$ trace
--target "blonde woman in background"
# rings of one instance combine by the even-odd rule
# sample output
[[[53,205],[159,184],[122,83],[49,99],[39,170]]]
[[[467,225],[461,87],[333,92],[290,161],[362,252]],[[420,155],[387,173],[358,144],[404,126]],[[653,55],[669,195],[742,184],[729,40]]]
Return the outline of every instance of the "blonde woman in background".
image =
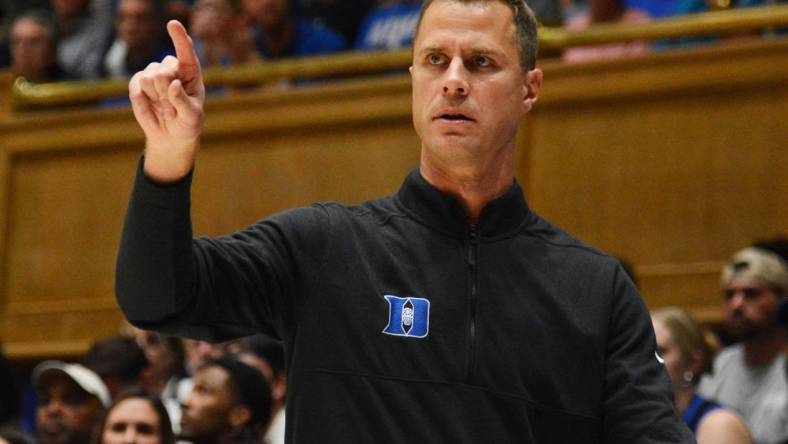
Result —
[[[674,401],[676,409],[696,437],[698,444],[752,444],[749,432],[743,421],[732,411],[724,408],[710,400],[705,399],[696,394],[696,388],[702,374],[709,370],[713,356],[720,347],[711,333],[704,329],[685,312],[675,306],[654,311],[652,316],[657,342],[657,350],[664,363],[670,377],[674,392]]]

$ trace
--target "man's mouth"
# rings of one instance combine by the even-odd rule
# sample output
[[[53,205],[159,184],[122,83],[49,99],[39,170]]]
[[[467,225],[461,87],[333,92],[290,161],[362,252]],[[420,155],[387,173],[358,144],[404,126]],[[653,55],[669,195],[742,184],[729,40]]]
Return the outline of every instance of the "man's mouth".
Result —
[[[438,120],[448,121],[455,122],[472,122],[475,120],[461,113],[445,113],[440,115],[435,119]]]
[[[64,427],[62,424],[55,422],[49,422],[39,426],[39,433],[50,436],[58,436],[64,432]]]

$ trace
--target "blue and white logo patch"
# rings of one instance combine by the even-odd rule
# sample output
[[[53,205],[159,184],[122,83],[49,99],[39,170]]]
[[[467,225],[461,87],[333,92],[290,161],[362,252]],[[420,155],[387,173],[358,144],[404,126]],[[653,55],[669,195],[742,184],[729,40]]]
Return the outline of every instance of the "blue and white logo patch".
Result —
[[[388,324],[381,333],[397,336],[420,338],[427,337],[429,330],[429,318],[430,304],[429,300],[421,298],[403,298],[391,295],[384,296],[389,305],[389,315]]]

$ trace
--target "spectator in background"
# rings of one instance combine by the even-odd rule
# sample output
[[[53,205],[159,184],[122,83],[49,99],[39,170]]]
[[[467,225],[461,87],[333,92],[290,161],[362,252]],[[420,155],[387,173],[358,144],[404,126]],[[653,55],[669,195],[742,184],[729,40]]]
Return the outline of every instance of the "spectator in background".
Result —
[[[174,435],[167,411],[160,399],[141,390],[132,390],[120,396],[110,408],[104,418],[95,444],[175,444]]]
[[[38,400],[36,412],[36,424],[39,444],[89,444],[93,435],[97,430],[105,410],[110,404],[109,392],[100,377],[90,370],[79,364],[68,364],[58,361],[45,361],[34,369],[32,377]]]
[[[13,444],[33,444],[34,440],[29,436],[23,433],[20,427],[20,422],[22,414],[22,394],[13,369],[10,363],[0,350],[0,438],[3,438]]]
[[[193,0],[166,0],[166,16],[169,18],[178,20],[188,28],[191,12],[193,7],[196,2]]]
[[[788,264],[788,238],[782,237],[775,237],[775,238],[760,240],[755,242],[753,246],[761,249],[769,251],[779,256],[784,263]]]
[[[420,15],[421,1],[411,0],[398,1],[382,0],[377,2],[375,9],[365,18],[361,25],[355,45],[356,49],[363,50],[390,50],[412,46],[414,32]]]
[[[136,341],[143,351],[150,365],[150,376],[145,388],[152,393],[160,396],[169,414],[173,429],[177,433],[179,429],[181,410],[181,403],[191,390],[191,381],[187,376],[185,365],[185,355],[183,345],[180,339],[173,337],[166,337],[154,332],[134,329]]]
[[[12,75],[16,77],[24,77],[29,81],[38,83],[59,81],[68,79],[65,73],[60,67],[56,59],[57,45],[55,33],[55,23],[51,16],[45,11],[34,10],[23,13],[13,21],[10,34],[11,66]]]
[[[289,0],[242,0],[242,8],[249,21],[254,33],[254,40],[258,51],[266,58],[272,59],[290,57],[299,57],[332,53],[344,50],[347,45],[345,39],[338,34],[326,28],[316,25],[294,15],[291,10]]]
[[[206,341],[186,339],[184,340],[185,358],[185,363],[187,368],[187,372],[192,375],[201,367],[209,361],[224,357],[226,353],[225,344],[214,344]]]
[[[736,253],[724,267],[721,281],[725,296],[726,322],[728,329],[740,342],[724,349],[715,360],[712,375],[703,379],[698,392],[706,398],[713,399],[736,410],[745,421],[752,435],[753,441],[758,444],[779,444],[788,439],[788,382],[786,378],[786,358],[782,352],[787,341],[777,325],[777,308],[785,300],[788,289],[788,272],[786,265],[777,255],[765,250],[750,247]]]
[[[567,25],[568,31],[581,31],[593,25],[598,24],[620,23],[631,24],[648,23],[650,19],[647,14],[639,10],[628,8],[623,0],[590,0],[588,13],[573,18]],[[569,48],[563,53],[563,60],[570,63],[587,62],[640,56],[648,53],[650,49],[649,44],[644,42],[632,42],[630,43],[619,43],[596,46]]]
[[[669,307],[653,312],[652,317],[656,336],[658,353],[664,362],[674,390],[674,401],[677,411],[696,436],[698,444],[752,444],[749,433],[743,421],[733,412],[723,408],[714,402],[696,395],[696,388],[702,374],[707,373],[710,369],[713,356],[719,348],[719,343],[713,335],[698,324],[686,312],[674,307]]]
[[[268,383],[271,389],[272,403],[271,407],[272,419],[265,436],[264,444],[283,444],[285,431],[285,405],[287,389],[287,376],[284,364],[284,350],[281,342],[262,335],[256,335],[249,338],[242,339],[239,343],[243,349],[232,354],[233,358],[259,370]]]
[[[107,76],[115,78],[128,78],[133,73],[143,69],[152,62],[159,62],[168,55],[174,55],[174,49],[166,35],[166,21],[165,2],[161,0],[119,0],[116,22],[116,37],[103,59],[103,73]]]
[[[0,69],[6,69],[10,64],[10,53],[9,49],[8,38],[10,23],[9,23],[12,16],[10,12],[11,7],[9,0],[0,0]]]
[[[109,390],[111,399],[116,400],[119,395],[131,389],[143,386],[143,380],[147,378],[144,373],[148,372],[148,361],[143,351],[133,338],[117,336],[98,341],[89,350],[82,360],[82,364],[100,376]]]
[[[328,28],[342,35],[347,42],[355,42],[358,34],[360,24],[371,8],[374,0],[299,0],[297,13],[302,17],[316,25]]]
[[[189,30],[194,42],[194,46],[202,67],[216,67],[242,64],[260,60],[260,55],[256,50],[252,30],[244,24],[241,15],[240,0],[197,0],[192,11]]]
[[[247,365],[234,360],[224,358],[208,362],[195,373],[193,390],[183,403],[183,415],[181,421],[181,437],[196,444],[259,444],[269,422],[271,413],[271,401],[270,388],[260,373]]]
[[[93,79],[99,77],[102,54],[111,37],[112,31],[112,9],[110,0],[51,0],[51,4],[56,16],[58,35],[57,60],[69,77],[80,79]]]

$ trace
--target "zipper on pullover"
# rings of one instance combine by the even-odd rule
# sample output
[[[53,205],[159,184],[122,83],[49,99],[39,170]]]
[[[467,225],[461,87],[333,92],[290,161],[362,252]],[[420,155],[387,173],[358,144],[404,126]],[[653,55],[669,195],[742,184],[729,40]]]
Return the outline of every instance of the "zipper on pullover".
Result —
[[[468,258],[467,262],[469,274],[470,319],[469,326],[469,351],[468,366],[466,374],[466,382],[470,382],[473,371],[476,361],[476,348],[475,339],[476,333],[477,299],[477,271],[478,239],[478,226],[472,223],[469,228],[469,239]]]

